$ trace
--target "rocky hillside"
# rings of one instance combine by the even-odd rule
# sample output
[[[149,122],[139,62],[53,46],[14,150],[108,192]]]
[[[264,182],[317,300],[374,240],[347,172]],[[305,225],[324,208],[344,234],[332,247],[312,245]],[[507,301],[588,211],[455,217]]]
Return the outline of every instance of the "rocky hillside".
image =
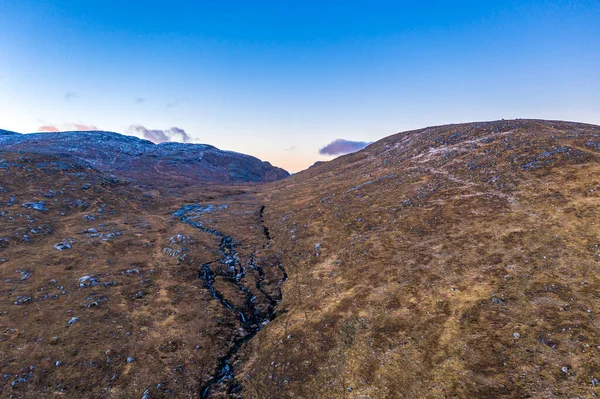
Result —
[[[275,167],[252,156],[229,151],[223,151],[209,145],[198,144],[165,143],[157,144],[131,136],[126,136],[115,133],[102,131],[23,134],[0,130],[0,151],[21,152],[59,156],[65,161],[75,162],[106,172],[132,178],[150,184],[159,182],[162,184],[208,182],[226,183],[275,181],[290,176],[285,170]]]
[[[600,394],[600,229],[600,126],[555,121],[515,120],[434,127],[393,135],[358,152],[316,166],[278,182],[168,185],[168,180],[139,185],[113,173],[122,160],[96,157],[79,164],[73,156],[38,149],[34,154],[2,146],[0,173],[0,387],[1,397],[167,398],[171,397],[234,398],[539,398],[590,397]]]
[[[250,397],[284,397],[327,398],[524,398],[595,397],[600,391],[600,127],[575,123],[529,120],[514,120],[433,127],[394,135],[373,144],[361,151],[318,166],[269,187],[263,194],[269,199],[265,219],[290,277],[283,290],[282,316],[249,343],[244,362],[243,383]]]

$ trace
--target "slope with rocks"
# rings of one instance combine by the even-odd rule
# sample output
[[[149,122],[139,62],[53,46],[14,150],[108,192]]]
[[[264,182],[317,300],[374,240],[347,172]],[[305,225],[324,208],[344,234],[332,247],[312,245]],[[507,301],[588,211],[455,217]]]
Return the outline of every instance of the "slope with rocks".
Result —
[[[99,170],[139,180],[147,184],[192,183],[201,182],[229,183],[274,181],[290,176],[285,170],[273,166],[254,157],[236,152],[220,150],[210,145],[198,144],[165,143],[157,144],[131,136],[126,136],[115,133],[100,131],[21,134],[6,132],[0,135],[0,151],[25,152],[46,155],[55,155],[81,163]]]
[[[544,397],[586,397],[600,393],[600,212],[600,126],[530,119],[433,127],[394,135],[373,144],[362,151],[317,166],[269,186],[262,194],[268,199],[265,219],[290,277],[283,290],[282,315],[247,346],[243,383],[248,397],[360,398],[433,398],[456,397],[501,398]]]
[[[63,396],[77,398],[147,398],[199,396],[210,385],[211,394],[238,391],[234,374],[238,367],[237,349],[274,318],[283,278],[276,255],[266,245],[260,198],[252,195],[255,185],[220,186],[213,184],[200,184],[176,191],[162,192],[55,156],[4,152],[0,161],[0,353],[0,397],[31,398]],[[223,363],[229,366],[226,381],[216,381]],[[230,310],[215,298],[215,291],[232,305]],[[202,273],[205,267],[210,267],[210,279]],[[231,265],[243,274],[232,273]]]
[[[319,398],[463,398],[586,397],[600,394],[600,334],[597,315],[600,310],[600,216],[600,126],[555,121],[519,120],[440,126],[397,134],[377,142],[363,150],[311,168],[281,181],[259,184],[209,181],[173,185],[170,180],[157,180],[153,186],[141,179],[146,167],[116,171],[111,156],[92,163],[62,153],[2,147],[0,160],[0,391],[8,397],[166,398],[170,397]]]

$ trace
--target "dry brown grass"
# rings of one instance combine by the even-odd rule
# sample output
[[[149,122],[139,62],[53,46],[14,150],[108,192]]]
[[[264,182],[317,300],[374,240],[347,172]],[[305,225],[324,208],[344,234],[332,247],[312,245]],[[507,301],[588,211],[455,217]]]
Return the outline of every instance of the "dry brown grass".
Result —
[[[91,170],[65,171],[34,167],[36,160],[24,163],[17,154],[2,154],[2,159],[25,166],[0,169],[0,185],[10,190],[0,194],[0,204],[17,195],[17,205],[0,208],[0,237],[10,238],[0,248],[1,265],[0,340],[2,397],[139,397],[149,387],[152,397],[196,397],[237,334],[242,334],[238,318],[212,298],[197,275],[201,264],[218,258],[216,238],[172,218],[172,212],[187,203],[227,204],[229,208],[205,215],[204,223],[237,239],[242,264],[256,251],[256,260],[265,266],[265,288],[274,293],[282,276],[276,262],[281,261],[289,274],[275,318],[231,359],[246,398],[534,398],[589,397],[600,392],[591,382],[600,375],[600,334],[597,315],[600,310],[600,212],[600,126],[540,121],[500,121],[495,123],[454,125],[393,135],[358,153],[339,158],[276,183],[260,186],[189,186],[174,184],[165,190],[102,180],[104,176]],[[48,202],[49,211],[41,212],[20,207],[22,202],[43,199],[44,191],[66,189]],[[102,224],[122,234],[108,241],[92,239],[79,231]],[[214,285],[238,307],[244,306],[243,295],[220,276]],[[180,233],[191,238],[185,259],[169,256],[163,250],[184,248],[168,240]],[[117,281],[118,286],[78,288],[77,278],[84,275],[99,276],[101,282]],[[18,238],[33,227],[47,223],[52,227],[50,235],[31,235],[29,244]],[[267,249],[258,214],[261,205],[273,239]],[[76,239],[71,250],[59,252],[51,247],[67,236]],[[102,220],[84,221],[81,216],[93,213],[103,203],[107,204]],[[68,292],[55,300],[39,300],[44,294],[58,292],[51,279]],[[63,205],[79,197],[90,205],[87,211]],[[33,297],[26,305],[12,305],[19,295]],[[17,269],[32,271],[31,278],[21,281]],[[86,309],[93,293],[100,306]],[[65,323],[75,315],[80,322],[67,328]],[[226,393],[216,387],[213,397],[227,397]],[[30,380],[10,384],[31,372]],[[93,185],[88,191],[79,189],[85,181]],[[254,285],[256,277],[248,276],[247,284]]]

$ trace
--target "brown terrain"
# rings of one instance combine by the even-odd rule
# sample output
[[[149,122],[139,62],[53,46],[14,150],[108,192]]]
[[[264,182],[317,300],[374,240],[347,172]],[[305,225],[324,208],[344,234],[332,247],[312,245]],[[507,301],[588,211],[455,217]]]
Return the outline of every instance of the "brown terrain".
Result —
[[[246,174],[239,168],[223,182],[216,181],[219,171],[212,168],[211,178],[190,183],[190,171],[179,180],[170,162],[169,178],[151,185],[140,164],[134,171],[106,170],[61,154],[36,151],[34,146],[0,147],[0,397],[13,398],[325,398],[589,398],[600,394],[600,188],[600,127],[578,123],[531,120],[513,120],[434,127],[396,134],[355,152],[275,182],[271,169],[244,182]]]

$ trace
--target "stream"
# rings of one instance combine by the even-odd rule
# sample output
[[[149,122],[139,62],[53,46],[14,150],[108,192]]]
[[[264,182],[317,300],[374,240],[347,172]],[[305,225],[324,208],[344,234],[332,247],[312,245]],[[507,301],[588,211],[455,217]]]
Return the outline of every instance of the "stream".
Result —
[[[243,389],[235,377],[235,371],[231,364],[233,358],[244,344],[254,337],[262,328],[276,317],[275,307],[281,299],[281,285],[289,278],[282,264],[278,260],[277,264],[281,277],[275,288],[273,293],[269,293],[264,286],[265,274],[264,268],[256,260],[256,250],[252,252],[246,268],[240,261],[236,247],[236,241],[231,237],[219,231],[204,226],[199,219],[200,215],[211,212],[219,207],[208,205],[193,204],[182,207],[173,214],[183,222],[220,239],[219,248],[220,259],[202,265],[199,272],[199,277],[214,299],[227,309],[236,313],[246,334],[234,338],[227,353],[218,360],[216,369],[210,379],[203,384],[200,393],[202,399],[208,398],[213,387],[218,384],[226,384],[227,394],[239,394]],[[222,277],[245,295],[245,302],[243,307],[237,307],[218,290],[213,285],[218,276]],[[270,233],[263,220],[265,205],[259,210],[259,221],[266,241],[262,246],[263,250],[269,247],[271,238]],[[249,272],[254,275],[255,283],[253,287],[244,285],[244,281]],[[260,308],[257,303],[257,293],[261,293],[267,303]],[[226,266],[216,273],[211,266],[216,263]]]

